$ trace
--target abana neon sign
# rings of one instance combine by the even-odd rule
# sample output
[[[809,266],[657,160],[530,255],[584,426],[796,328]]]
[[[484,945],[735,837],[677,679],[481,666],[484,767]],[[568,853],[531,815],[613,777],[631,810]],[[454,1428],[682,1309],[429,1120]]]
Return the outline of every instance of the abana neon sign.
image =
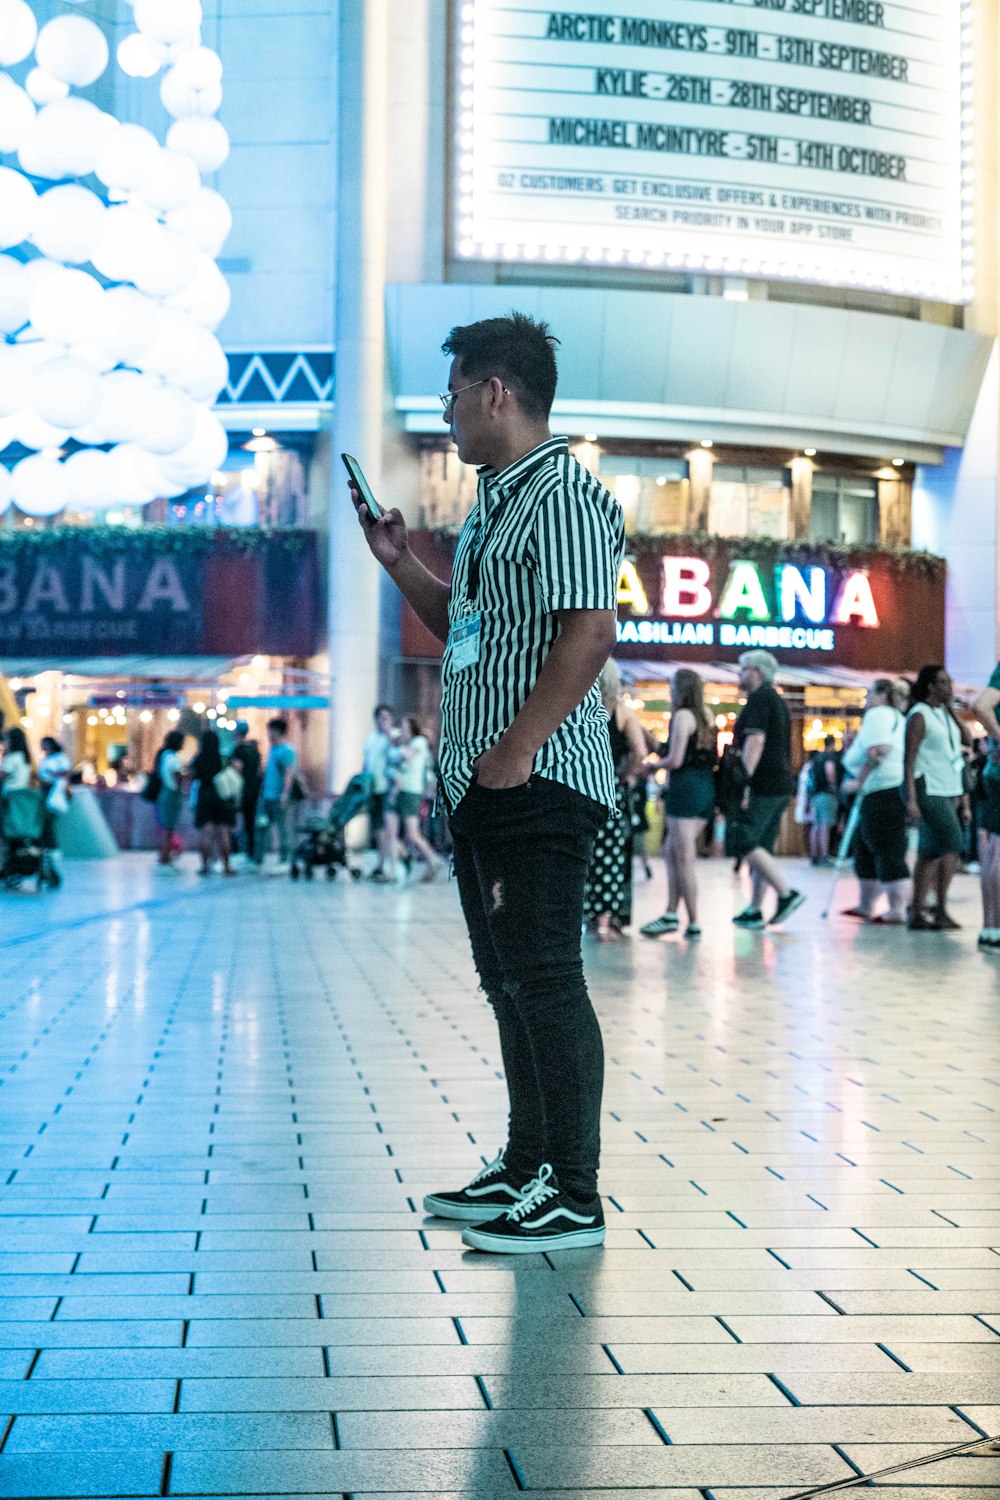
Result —
[[[879,628],[880,621],[867,572],[857,568],[835,576],[825,567],[780,563],[774,569],[770,600],[758,564],[746,559],[733,559],[717,602],[712,589],[710,565],[701,558],[667,556],[660,560],[660,596],[655,614],[645,586],[633,561],[624,562],[619,578],[618,601],[638,617],[618,622],[618,641],[624,644],[660,644],[803,650],[831,652],[835,649],[835,627]]]

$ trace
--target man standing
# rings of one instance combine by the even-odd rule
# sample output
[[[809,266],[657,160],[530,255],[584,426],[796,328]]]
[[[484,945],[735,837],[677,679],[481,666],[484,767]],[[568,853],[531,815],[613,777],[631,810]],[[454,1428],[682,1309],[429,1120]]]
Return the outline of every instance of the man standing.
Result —
[[[379,704],[374,711],[375,726],[365,741],[363,755],[363,772],[369,784],[368,810],[370,842],[378,850],[378,861],[369,878],[381,882],[389,882],[395,864],[396,852],[390,845],[386,821],[386,805],[389,788],[388,764],[395,721],[395,712],[388,704]]]
[[[739,656],[739,686],[749,697],[734,726],[734,740],[749,779],[741,811],[726,824],[726,853],[730,857],[745,861],[752,874],[751,903],[733,919],[736,926],[760,930],[766,925],[761,906],[766,886],[777,892],[777,907],[769,923],[780,923],[803,904],[805,895],[788,887],[772,854],[784,811],[796,789],[791,769],[791,721],[787,706],[773,686],[778,663],[766,650],[751,650]]]
[[[472,1248],[503,1253],[528,1253],[602,1243],[606,1232],[597,1185],[603,1069],[603,1041],[584,981],[581,950],[584,886],[593,839],[616,802],[607,719],[595,681],[615,642],[617,580],[624,547],[623,515],[609,492],[571,457],[564,439],[551,437],[548,421],[557,381],[554,340],[543,323],[514,314],[452,330],[443,347],[453,358],[443,414],[462,461],[479,466],[478,499],[459,537],[451,586],[432,576],[410,553],[404,519],[393,509],[376,523],[353,493],[370,547],[428,628],[444,643],[440,772],[454,839],[455,872],[480,982],[497,1018],[510,1102],[507,1146],[465,1189],[427,1195],[426,1212],[469,1223],[462,1240]]]
[[[295,749],[288,742],[288,724],[284,719],[276,718],[268,722],[267,730],[270,749],[263,777],[262,794],[265,826],[261,830],[256,852],[256,863],[262,864],[272,840],[272,830],[278,828],[279,862],[276,873],[282,873],[287,869],[290,855],[289,810],[292,776],[298,759]]]
[[[255,860],[257,808],[261,789],[262,758],[257,741],[248,738],[250,725],[244,719],[236,722],[234,746],[229,759],[239,771],[243,779],[243,789],[241,805],[244,845],[243,853],[251,861]]]
[[[809,793],[812,818],[811,863],[827,869],[833,862],[830,857],[831,835],[837,825],[840,807],[839,798],[841,775],[841,761],[836,749],[835,736],[826,736],[823,751],[814,757],[811,764]]]

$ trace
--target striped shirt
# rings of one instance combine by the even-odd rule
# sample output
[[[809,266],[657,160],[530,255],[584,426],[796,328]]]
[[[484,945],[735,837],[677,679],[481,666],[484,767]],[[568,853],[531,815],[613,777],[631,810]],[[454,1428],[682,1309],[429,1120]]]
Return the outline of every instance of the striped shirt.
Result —
[[[559,633],[558,610],[616,610],[618,577],[624,549],[624,520],[616,499],[570,455],[565,438],[551,438],[499,473],[488,465],[479,471],[478,498],[464,525],[457,545],[449,605],[450,631],[442,668],[442,730],[438,764],[449,804],[455,808],[470,786],[475,761],[503,736],[529,694]],[[616,786],[605,710],[596,683],[535,756],[534,771],[610,807],[616,806]],[[455,665],[455,627],[478,613],[482,623],[478,661],[460,668]]]

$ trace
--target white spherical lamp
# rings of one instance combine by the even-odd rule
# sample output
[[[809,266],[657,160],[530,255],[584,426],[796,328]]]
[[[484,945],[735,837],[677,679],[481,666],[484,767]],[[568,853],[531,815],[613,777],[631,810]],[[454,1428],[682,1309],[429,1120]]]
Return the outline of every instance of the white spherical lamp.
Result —
[[[64,469],[56,459],[38,453],[24,459],[15,466],[11,476],[13,500],[23,513],[34,517],[51,516],[64,509],[68,495],[68,490]]]
[[[37,67],[28,72],[25,82],[25,89],[32,100],[40,107],[66,99],[71,91],[69,85],[53,77],[44,70]]]
[[[96,415],[88,425],[88,438],[93,431],[93,440],[101,443],[135,441],[148,424],[151,399],[158,386],[150,377],[128,370],[116,370],[101,378],[101,404]]]
[[[168,229],[159,228],[150,257],[138,269],[133,279],[139,290],[152,297],[160,298],[178,294],[191,284],[197,271],[197,253],[181,236]]]
[[[194,434],[183,448],[163,458],[162,463],[163,472],[167,477],[193,485],[208,479],[212,472],[220,468],[228,456],[229,446],[228,434],[214,415],[202,406],[196,409]]]
[[[90,261],[100,242],[106,210],[100,199],[92,191],[76,185],[66,185],[50,189],[39,198],[31,239],[45,256],[60,262],[78,265]]]
[[[18,412],[24,405],[26,384],[30,371],[20,348],[0,342],[0,418],[8,417]]]
[[[5,75],[0,75],[0,154],[12,153],[17,150],[35,122],[35,106],[26,92]]]
[[[66,15],[54,19],[43,26],[38,36],[35,52],[38,65],[51,76],[68,85],[76,87],[86,87],[94,83],[104,73],[109,61],[108,43],[101,28],[92,21],[82,16]]]
[[[9,168],[0,168],[0,249],[21,244],[30,234],[34,224],[38,201],[34,188],[21,173]]]
[[[188,86],[197,90],[204,89],[214,84],[221,84],[223,76],[223,65],[219,53],[204,45],[183,50],[175,59],[172,71]]]
[[[188,316],[175,311],[164,309],[160,316],[156,338],[137,360],[139,368],[173,382],[197,353],[199,335],[204,331]]]
[[[212,259],[207,255],[199,257],[195,278],[185,291],[169,299],[168,306],[187,314],[203,327],[213,331],[217,328],[227,314],[231,301],[231,291],[227,281]]]
[[[145,79],[154,77],[160,70],[166,59],[166,49],[151,38],[138,33],[132,33],[119,44],[117,51],[117,60],[121,69],[128,77]]]
[[[72,455],[62,464],[67,492],[67,505],[71,508],[86,511],[98,511],[106,509],[115,502],[111,489],[112,476],[110,470],[107,453],[98,448],[81,449]]]
[[[113,288],[106,292],[104,302],[106,318],[99,342],[101,347],[106,347],[119,363],[133,364],[139,356],[153,344],[159,327],[160,313],[152,301],[139,291],[127,286]]]
[[[152,174],[156,167],[161,148],[154,134],[140,125],[120,124],[105,142],[96,164],[96,175],[108,187],[117,191],[135,191]]]
[[[108,456],[113,487],[121,503],[139,505],[148,503],[157,498],[161,491],[163,477],[155,459],[144,447],[131,443],[126,443],[112,448]]]
[[[175,121],[167,133],[167,143],[170,148],[191,158],[202,176],[217,172],[227,160],[230,152],[230,138],[224,126],[216,119],[192,117]]]
[[[196,195],[186,204],[167,215],[168,226],[191,242],[200,250],[214,259],[221,251],[231,231],[233,220],[231,211],[225,199],[218,192],[206,187],[201,187]]]
[[[144,201],[159,212],[165,212],[178,208],[193,198],[200,187],[197,166],[185,155],[171,149],[160,150],[155,167],[138,189]]]
[[[13,501],[13,489],[10,471],[4,467],[0,465],[0,515],[5,514],[9,509]]]
[[[14,429],[15,440],[23,447],[37,451],[58,449],[69,439],[70,429],[56,426],[46,421],[31,407],[23,407],[11,419]]]
[[[96,414],[100,405],[101,393],[99,378],[95,371],[78,359],[67,355],[47,362],[36,369],[27,391],[27,400],[44,422],[70,431],[90,421]]]
[[[150,399],[148,410],[148,424],[142,431],[141,444],[155,454],[164,455],[177,453],[191,440],[195,431],[196,408],[185,395],[161,386]]]
[[[165,75],[160,87],[161,102],[168,113],[178,120],[192,116],[213,117],[221,107],[223,98],[222,83],[215,81],[200,87],[193,87],[180,77],[175,66]]]
[[[0,333],[7,334],[15,333],[29,321],[32,296],[32,283],[24,264],[6,255],[0,255]]]
[[[201,0],[134,0],[134,18],[137,29],[154,40],[166,44],[173,44],[196,40],[199,35],[203,17]]]
[[[9,67],[21,62],[32,52],[37,36],[37,23],[31,7],[23,0],[0,0],[0,66]]]
[[[99,242],[92,255],[92,263],[102,275],[113,281],[133,281],[141,267],[153,256],[160,229],[155,217],[147,210],[136,205],[129,204],[112,207],[106,213]]]
[[[103,322],[103,289],[93,277],[83,271],[61,268],[36,283],[32,302],[31,323],[40,336],[61,344],[84,343],[98,340]]]
[[[85,176],[93,172],[108,138],[117,128],[114,119],[87,101],[75,97],[45,106],[39,113],[19,152],[19,159],[24,169],[48,178]]]

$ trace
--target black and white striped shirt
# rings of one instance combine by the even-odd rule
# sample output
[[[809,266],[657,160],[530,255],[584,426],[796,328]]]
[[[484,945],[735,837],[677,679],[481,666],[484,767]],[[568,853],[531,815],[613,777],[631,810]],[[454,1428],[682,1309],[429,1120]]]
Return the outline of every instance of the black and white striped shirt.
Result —
[[[479,470],[478,501],[465,522],[457,545],[449,607],[450,632],[442,668],[442,732],[438,764],[449,804],[456,807],[471,783],[475,760],[502,737],[531,691],[559,633],[558,610],[616,610],[618,577],[624,549],[624,520],[616,499],[569,454],[566,438],[551,438],[499,473],[489,466]],[[616,793],[606,714],[596,685],[537,753],[534,772],[571,787],[598,802],[614,808]],[[478,661],[459,670],[454,663],[454,627],[478,612],[482,622]]]

